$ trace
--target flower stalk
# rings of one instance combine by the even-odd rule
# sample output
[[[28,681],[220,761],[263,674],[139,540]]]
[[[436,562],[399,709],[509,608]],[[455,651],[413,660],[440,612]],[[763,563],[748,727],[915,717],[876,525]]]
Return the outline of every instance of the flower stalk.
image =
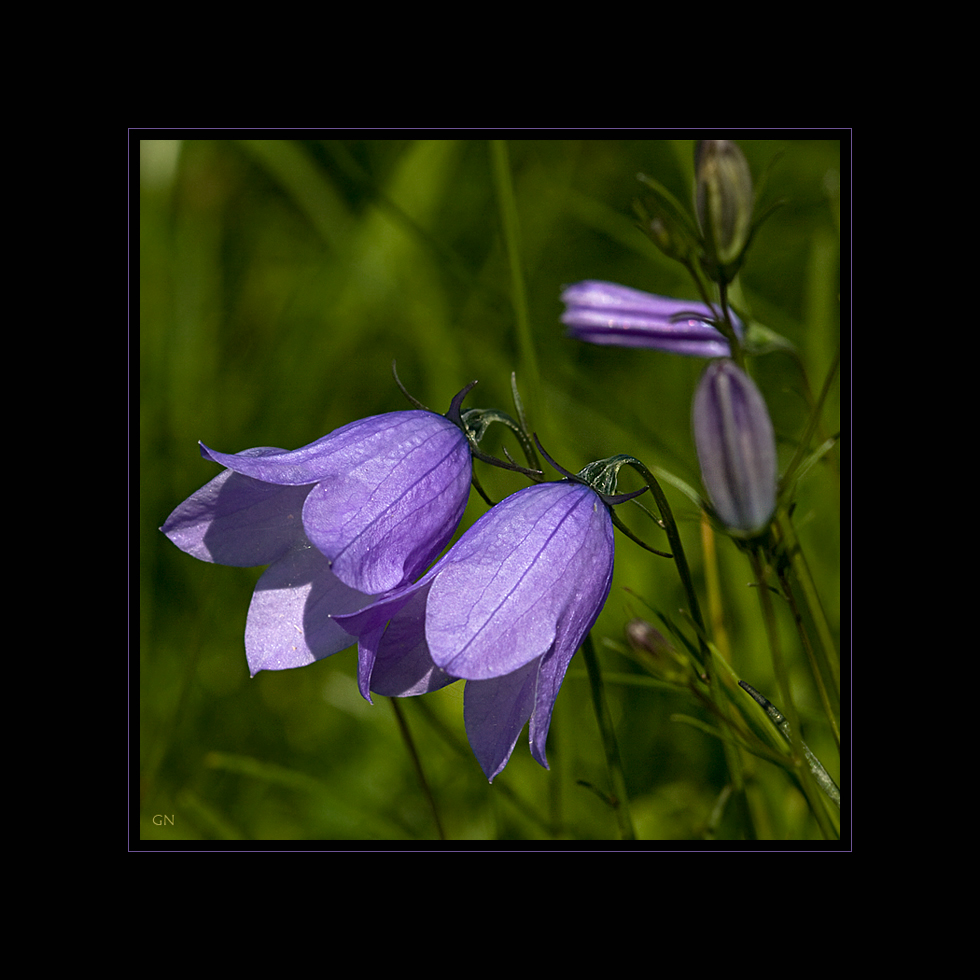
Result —
[[[590,632],[586,636],[582,645],[582,650],[590,685],[594,709],[606,759],[614,798],[614,808],[619,825],[621,839],[631,841],[637,839],[631,816],[622,763],[611,717],[608,707],[599,663]]]

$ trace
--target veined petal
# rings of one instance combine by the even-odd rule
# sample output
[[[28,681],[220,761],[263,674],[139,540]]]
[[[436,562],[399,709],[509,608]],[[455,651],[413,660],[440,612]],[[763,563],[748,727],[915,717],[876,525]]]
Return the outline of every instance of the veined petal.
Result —
[[[510,674],[493,679],[467,682],[464,692],[464,720],[468,741],[484,773],[490,782],[502,771],[507,764],[519,737],[533,710],[538,661],[534,661]]]
[[[331,560],[334,573],[343,581],[361,591],[378,594],[394,589],[418,575],[445,547],[463,516],[471,480],[471,456],[463,431],[440,415],[418,411],[392,414],[388,428],[370,438],[371,453],[365,452],[365,442],[348,447],[346,463],[314,487],[304,505],[303,524],[312,543]],[[334,462],[339,464],[345,454],[338,454]]]
[[[250,673],[254,676],[259,670],[277,670],[304,666],[343,650],[354,644],[355,638],[340,627],[331,617],[332,612],[351,612],[369,603],[371,598],[344,585],[331,573],[327,560],[307,542],[290,551],[264,572],[255,588],[247,617],[245,643]]]
[[[473,681],[508,675],[548,651],[559,637],[574,636],[576,645],[594,621],[607,596],[611,582],[614,546],[611,520],[607,508],[587,485],[563,482],[531,486],[507,498],[474,524],[435,568],[427,606],[426,636],[433,661],[450,675]]]
[[[443,417],[427,411],[410,410],[374,416],[350,423],[299,449],[255,456],[252,450],[236,454],[219,453],[201,443],[201,455],[241,474],[266,482],[284,485],[312,484],[328,478],[343,478],[363,464],[370,464],[377,456],[394,455],[396,459],[399,439],[407,432],[444,425],[455,427]]]
[[[310,487],[282,487],[266,483],[226,470],[177,506],[161,529],[177,547],[200,560],[241,567],[270,564],[305,539],[301,520],[303,505]],[[250,453],[280,453],[279,449],[256,449]]]

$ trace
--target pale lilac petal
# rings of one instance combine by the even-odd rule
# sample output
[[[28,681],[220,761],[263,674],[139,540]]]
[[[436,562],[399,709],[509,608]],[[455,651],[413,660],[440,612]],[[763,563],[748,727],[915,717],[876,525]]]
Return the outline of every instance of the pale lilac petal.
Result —
[[[226,470],[175,508],[161,529],[178,548],[201,560],[232,566],[246,567],[272,563],[289,549],[305,539],[302,524],[302,509],[309,487],[283,487],[266,484]],[[268,449],[251,451],[275,453],[281,450]]]
[[[304,666],[344,650],[356,642],[355,638],[340,627],[331,617],[330,613],[354,611],[370,602],[370,597],[351,589],[332,575],[327,560],[314,548],[307,543],[291,550],[262,574],[253,594],[246,625],[245,642],[250,673],[254,676],[259,670],[277,670]]]
[[[434,662],[452,676],[478,681],[509,674],[547,652],[559,636],[574,636],[576,647],[603,605],[611,583],[614,547],[611,521],[607,508],[590,488],[575,482],[534,485],[519,492],[497,505],[464,534],[437,568],[429,596],[425,633]]]
[[[470,745],[486,777],[492,782],[507,764],[520,735],[531,714],[534,705],[535,685],[539,664],[535,661],[506,676],[480,681],[467,681],[464,692],[464,722]]]

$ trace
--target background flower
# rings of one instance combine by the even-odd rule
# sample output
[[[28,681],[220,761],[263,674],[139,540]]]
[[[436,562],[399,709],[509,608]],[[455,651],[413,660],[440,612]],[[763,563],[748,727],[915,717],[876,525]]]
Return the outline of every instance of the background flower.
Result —
[[[560,296],[566,308],[560,319],[568,328],[568,336],[587,342],[606,345],[653,348],[673,353],[701,357],[721,357],[730,355],[730,345],[711,322],[715,314],[704,303],[661,297],[614,283],[589,280],[567,287]],[[743,324],[733,316],[736,333],[742,336]]]

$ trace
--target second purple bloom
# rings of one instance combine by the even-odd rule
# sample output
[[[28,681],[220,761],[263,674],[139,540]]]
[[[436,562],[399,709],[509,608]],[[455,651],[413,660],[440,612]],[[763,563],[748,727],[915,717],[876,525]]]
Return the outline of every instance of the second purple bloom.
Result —
[[[389,696],[414,695],[437,689],[459,678],[465,679],[464,714],[468,739],[487,778],[492,780],[506,765],[524,725],[530,722],[529,740],[533,758],[547,768],[545,748],[553,707],[570,660],[599,615],[611,587],[614,553],[613,527],[607,506],[588,485],[564,481],[527,487],[495,506],[465,533],[444,558],[420,580],[355,613],[336,617],[342,626],[360,637],[360,658],[362,690]]]

